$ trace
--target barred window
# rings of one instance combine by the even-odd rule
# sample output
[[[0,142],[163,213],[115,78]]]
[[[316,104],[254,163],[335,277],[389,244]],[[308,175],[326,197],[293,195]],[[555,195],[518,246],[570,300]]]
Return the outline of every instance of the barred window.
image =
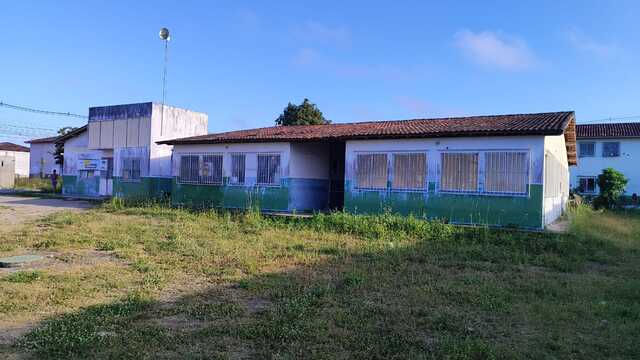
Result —
[[[245,154],[231,154],[231,173],[230,184],[236,184],[240,185],[245,183],[246,156]]]
[[[579,157],[591,157],[595,156],[595,143],[593,142],[582,142],[580,143],[579,144]]]
[[[280,154],[257,154],[257,163],[258,167],[257,172],[257,184],[262,185],[279,185],[280,179]]]
[[[387,187],[388,168],[387,159],[387,154],[357,154],[356,174],[357,188],[366,189],[386,189]]]
[[[393,173],[392,188],[399,190],[421,190],[425,188],[427,171],[426,164],[426,153],[397,153],[393,155]]]
[[[180,160],[180,171],[179,182],[184,183],[197,183],[199,179],[199,155],[181,155]]]
[[[138,158],[124,157],[122,160],[122,181],[130,181],[132,182],[139,181],[141,177],[140,168],[140,159]]]
[[[580,177],[579,180],[579,191],[582,193],[592,194],[596,192],[596,184],[597,178],[595,177]]]
[[[220,154],[210,155],[212,154],[201,155],[200,176],[199,183],[204,184],[222,184],[223,180],[223,156]]]
[[[602,156],[605,157],[619,157],[620,155],[620,143],[618,142],[605,142],[603,143]]]
[[[478,166],[479,153],[441,153],[441,160],[440,188],[442,191],[463,192],[478,192]]]
[[[527,193],[528,175],[527,152],[485,152],[485,176],[484,191],[491,193],[506,193],[523,194]]]
[[[180,171],[179,182],[183,183],[206,184],[222,184],[223,180],[223,156],[220,154],[189,154],[180,156]]]

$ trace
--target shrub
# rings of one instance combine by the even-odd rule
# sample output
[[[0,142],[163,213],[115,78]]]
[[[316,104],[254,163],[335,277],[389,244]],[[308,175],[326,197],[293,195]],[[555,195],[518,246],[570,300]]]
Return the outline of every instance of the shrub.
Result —
[[[599,196],[594,201],[594,207],[599,208],[613,208],[618,202],[623,193],[628,182],[628,179],[621,173],[612,168],[606,168],[598,177],[598,184],[600,191]]]

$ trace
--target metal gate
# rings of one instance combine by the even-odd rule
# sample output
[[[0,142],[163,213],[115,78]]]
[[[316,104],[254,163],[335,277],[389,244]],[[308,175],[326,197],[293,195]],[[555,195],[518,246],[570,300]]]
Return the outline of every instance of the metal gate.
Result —
[[[15,161],[14,157],[6,156],[0,156],[0,189],[5,188],[13,188],[15,181]]]

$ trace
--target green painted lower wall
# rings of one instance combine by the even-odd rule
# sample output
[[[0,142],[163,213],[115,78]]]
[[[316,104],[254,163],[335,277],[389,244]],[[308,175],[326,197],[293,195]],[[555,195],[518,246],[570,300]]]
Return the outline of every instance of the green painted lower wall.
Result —
[[[351,184],[347,181],[345,195],[345,211],[361,214],[373,214],[389,211],[406,215],[412,214],[421,217],[442,219],[453,223],[470,224],[483,224],[495,226],[512,226],[536,229],[542,228],[543,210],[543,185],[530,185],[529,197],[482,195],[454,194],[445,194],[436,192],[434,183],[429,184],[429,190],[425,192],[362,191],[353,189]]]
[[[183,184],[174,179],[172,183],[171,197],[173,205],[177,205],[198,208],[225,207],[226,208],[258,208],[262,210],[273,211],[288,211],[289,197],[288,182],[286,178],[282,180],[281,186],[277,187],[265,187],[228,185],[227,179],[224,180],[225,185],[201,185]]]
[[[144,177],[135,182],[129,181],[123,181],[121,177],[114,177],[113,182],[113,195],[117,197],[140,200],[147,199],[161,199],[169,196],[172,190],[172,178]]]
[[[64,195],[87,196],[99,196],[99,177],[95,176],[86,178],[81,178],[77,176],[71,175],[63,175],[62,177],[63,183],[62,188],[62,192]]]

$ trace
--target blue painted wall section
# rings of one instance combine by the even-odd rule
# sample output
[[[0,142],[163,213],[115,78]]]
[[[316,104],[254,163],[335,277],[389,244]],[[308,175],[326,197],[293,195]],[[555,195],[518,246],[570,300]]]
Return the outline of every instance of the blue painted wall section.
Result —
[[[119,105],[96,107],[89,108],[89,121],[111,120],[118,119],[134,118],[147,117],[151,117],[152,111],[153,103],[149,102],[147,103],[142,103]]]

